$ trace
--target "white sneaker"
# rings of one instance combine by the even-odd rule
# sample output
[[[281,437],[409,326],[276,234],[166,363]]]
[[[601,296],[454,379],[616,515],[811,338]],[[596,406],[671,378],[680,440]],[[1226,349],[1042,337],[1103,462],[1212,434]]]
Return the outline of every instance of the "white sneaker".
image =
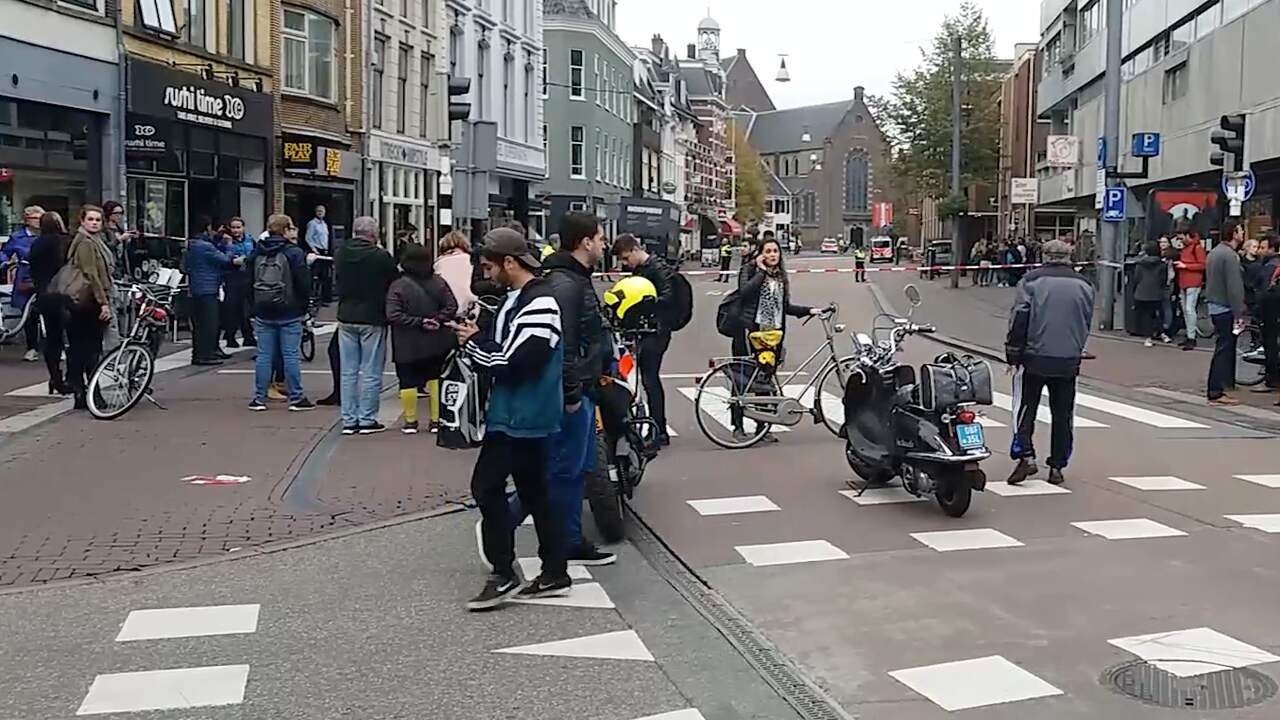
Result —
[[[1153,347],[1154,344],[1152,339],[1149,338],[1145,340],[1144,345],[1145,347],[1149,348]]]
[[[23,359],[26,362],[34,362],[38,360],[40,356],[37,350],[31,349],[24,354]]]
[[[485,553],[484,547],[482,527],[482,520],[477,520],[475,524],[475,537],[477,546],[477,550],[481,560],[485,567],[491,572],[493,568]]]

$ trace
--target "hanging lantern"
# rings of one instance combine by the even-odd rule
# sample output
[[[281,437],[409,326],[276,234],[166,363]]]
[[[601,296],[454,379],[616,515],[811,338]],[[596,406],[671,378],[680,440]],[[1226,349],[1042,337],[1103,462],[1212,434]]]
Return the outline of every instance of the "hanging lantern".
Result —
[[[802,131],[801,142],[807,144],[812,142],[812,137],[808,127],[806,125]]]
[[[785,83],[790,82],[791,78],[786,63],[786,54],[780,54],[781,61],[777,76],[776,77],[776,81],[780,83]]]

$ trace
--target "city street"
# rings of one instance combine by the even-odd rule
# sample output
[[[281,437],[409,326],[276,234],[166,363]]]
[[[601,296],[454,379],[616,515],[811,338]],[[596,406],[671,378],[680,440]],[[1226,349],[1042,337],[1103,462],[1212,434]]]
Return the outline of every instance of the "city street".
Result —
[[[181,708],[155,717],[209,718],[288,717],[592,718],[601,720],[860,717],[874,719],[1168,717],[1172,707],[1230,707],[1233,719],[1273,718],[1280,629],[1272,611],[1280,580],[1260,559],[1275,556],[1280,500],[1273,450],[1280,419],[1268,405],[1246,408],[1258,416],[1207,408],[1195,390],[1209,358],[1097,336],[1078,400],[1074,456],[1061,489],[1034,479],[1018,489],[1007,486],[1011,386],[998,364],[996,404],[982,420],[995,456],[984,465],[991,481],[962,520],[892,488],[855,495],[840,440],[810,421],[778,434],[779,443],[740,451],[720,450],[700,434],[691,397],[709,358],[727,355],[728,341],[714,333],[715,306],[731,285],[694,275],[695,323],[677,335],[663,367],[673,445],[651,466],[633,501],[630,535],[614,567],[574,569],[578,584],[570,598],[474,617],[461,608],[482,578],[466,491],[473,454],[438,450],[431,435],[341,438],[331,409],[302,414],[245,412],[250,352],[215,370],[173,367],[156,384],[167,411],[144,406],[111,424],[69,412],[21,429],[12,418],[48,402],[17,395],[0,453],[5,471],[0,607],[4,664],[0,718],[50,718],[103,712],[131,718],[144,707]],[[991,349],[1002,337],[1001,299],[982,290],[921,283],[914,273],[873,273],[867,286],[838,271],[793,275],[794,301],[839,304],[848,330],[868,330],[875,314],[903,306],[901,286],[919,282],[927,300],[915,317],[939,324],[944,341]],[[790,362],[799,363],[822,337],[816,325],[791,324],[787,340]],[[952,347],[919,336],[909,340],[901,358],[916,364]],[[796,270],[848,269],[851,260],[813,255],[787,259]],[[322,352],[304,378],[313,398],[329,390]],[[239,485],[190,485],[184,477],[222,474],[251,477]],[[521,530],[522,555],[533,555],[532,533]],[[1117,687],[1145,687],[1145,703]],[[398,406],[385,402],[384,421],[397,421]]]

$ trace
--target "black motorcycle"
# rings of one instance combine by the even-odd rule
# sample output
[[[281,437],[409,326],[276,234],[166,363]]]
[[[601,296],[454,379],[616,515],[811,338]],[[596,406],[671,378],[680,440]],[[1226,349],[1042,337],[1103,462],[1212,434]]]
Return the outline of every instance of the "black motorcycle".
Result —
[[[936,327],[913,323],[910,318],[879,316],[870,336],[855,335],[859,365],[846,384],[844,397],[845,423],[841,434],[846,440],[846,460],[864,484],[853,488],[861,493],[870,488],[886,486],[898,478],[907,492],[917,497],[933,494],[946,515],[959,518],[968,511],[973,490],[985,490],[986,478],[980,463],[991,456],[975,407],[992,403],[991,369],[987,362],[946,352],[920,368],[919,378],[914,367],[898,363],[895,357],[902,342],[910,335],[935,333]],[[910,285],[905,291],[913,310],[921,304],[919,291]]]

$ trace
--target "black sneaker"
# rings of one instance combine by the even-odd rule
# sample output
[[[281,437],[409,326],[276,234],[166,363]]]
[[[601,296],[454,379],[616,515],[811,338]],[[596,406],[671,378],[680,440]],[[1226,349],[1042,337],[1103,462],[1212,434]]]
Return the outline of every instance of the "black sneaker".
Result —
[[[549,578],[545,575],[540,575],[518,591],[518,599],[532,599],[568,596],[572,585],[572,579],[567,575],[560,578]]]
[[[505,603],[521,590],[521,583],[513,577],[506,577],[499,575],[491,575],[485,585],[484,589],[476,596],[468,601],[466,605],[468,610],[474,612],[489,610],[493,609]]]
[[[1039,470],[1033,458],[1024,458],[1019,460],[1013,471],[1007,480],[1008,485],[1019,485],[1029,478],[1037,474]]]
[[[252,400],[248,406],[248,410],[255,412],[263,412],[269,410],[265,402],[258,400]]]
[[[419,425],[417,421],[405,421],[401,429],[401,433],[408,435],[418,434],[419,430]]]
[[[586,566],[599,566],[610,565],[616,562],[616,554],[605,552],[590,544],[584,544],[571,551],[567,558],[570,564]]]
[[[1051,467],[1048,475],[1047,482],[1052,485],[1061,485],[1065,483],[1065,478],[1061,469]]]
[[[359,432],[359,428],[356,426],[344,426],[342,430],[342,434],[348,436],[355,435]]]
[[[361,425],[358,429],[360,435],[368,435],[377,434],[383,432],[388,428],[384,425],[376,421],[368,425]]]
[[[225,347],[232,349],[240,348],[241,344],[234,339],[227,339],[225,342]]]
[[[295,403],[290,404],[289,411],[294,412],[304,412],[316,409],[316,404],[304,397],[303,399]]]
[[[330,395],[315,402],[320,406],[338,406],[341,404],[339,399],[335,395],[331,395]]]

